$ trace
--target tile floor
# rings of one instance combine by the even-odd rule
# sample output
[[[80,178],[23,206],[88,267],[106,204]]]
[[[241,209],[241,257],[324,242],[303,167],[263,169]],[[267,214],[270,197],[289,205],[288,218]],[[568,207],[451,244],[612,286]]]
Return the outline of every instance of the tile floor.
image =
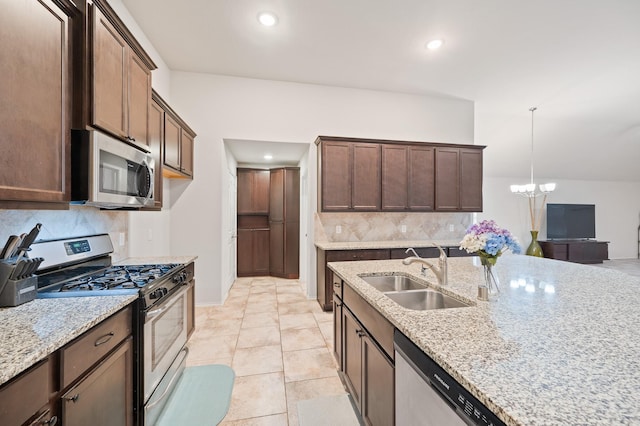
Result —
[[[340,395],[346,392],[337,374],[337,367],[332,354],[332,314],[323,312],[316,301],[306,299],[300,284],[297,280],[287,280],[271,277],[238,278],[231,289],[227,301],[220,307],[196,307],[196,331],[192,336],[189,343],[190,352],[187,365],[199,365],[216,363],[229,365],[234,369],[236,376],[229,412],[221,424],[227,426],[298,425],[296,402],[321,396]]]

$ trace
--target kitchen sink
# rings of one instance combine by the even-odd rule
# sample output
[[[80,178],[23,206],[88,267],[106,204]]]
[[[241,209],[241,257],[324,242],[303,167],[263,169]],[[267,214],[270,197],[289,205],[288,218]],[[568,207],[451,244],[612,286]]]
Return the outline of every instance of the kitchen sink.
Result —
[[[419,282],[405,275],[386,275],[382,276],[360,276],[363,280],[381,292],[391,292],[413,290],[426,289],[426,285]]]
[[[400,305],[408,309],[417,310],[427,310],[451,308],[468,307],[469,305],[454,298],[435,290],[427,289],[419,290],[399,292],[387,292],[385,295]]]

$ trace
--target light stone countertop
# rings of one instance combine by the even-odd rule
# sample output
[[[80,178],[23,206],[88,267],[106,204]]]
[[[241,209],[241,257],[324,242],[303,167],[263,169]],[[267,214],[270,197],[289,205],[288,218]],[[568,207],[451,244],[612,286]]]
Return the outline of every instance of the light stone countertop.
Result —
[[[315,246],[323,250],[347,250],[370,249],[382,249],[403,248],[405,249],[410,247],[417,248],[432,247],[435,243],[443,247],[459,247],[461,239],[443,240],[402,240],[380,241],[341,242],[314,242]]]
[[[37,299],[16,307],[0,308],[0,386],[91,328],[137,299],[138,295],[125,295],[123,296],[104,296]],[[195,260],[198,256],[164,256],[160,257],[137,257],[124,259],[115,264],[133,265],[163,263],[179,263],[186,264]]]
[[[475,305],[470,307],[424,311],[414,311],[403,308],[362,280],[360,274],[385,274],[401,272],[420,279],[420,264],[402,265],[401,260],[342,262],[329,263],[329,267],[434,360],[508,425],[583,425],[640,424],[640,279],[620,272],[598,267],[518,255],[504,255],[495,268],[502,290],[499,296],[488,302],[476,301],[477,286],[484,278],[478,258],[449,258],[449,284],[440,290]],[[436,283],[434,276],[428,271],[425,280]]]
[[[136,300],[138,295],[123,295],[121,296],[101,296],[37,299],[15,307],[0,308],[0,385],[4,383],[43,359],[83,333]]]

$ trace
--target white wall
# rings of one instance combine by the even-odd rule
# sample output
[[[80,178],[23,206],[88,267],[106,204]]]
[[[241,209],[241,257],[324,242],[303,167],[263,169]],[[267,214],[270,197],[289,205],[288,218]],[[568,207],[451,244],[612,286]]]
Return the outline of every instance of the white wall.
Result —
[[[191,182],[171,182],[171,254],[197,254],[199,258],[196,265],[198,278],[197,304],[217,304],[222,302],[226,273],[222,252],[223,232],[223,213],[226,209],[227,162],[223,142],[224,138],[306,143],[312,144],[318,135],[330,135],[447,142],[452,143],[473,143],[473,102],[454,99],[261,80],[192,73],[172,72],[171,83],[171,104],[198,134],[195,144],[195,179]],[[311,145],[308,161],[308,174],[310,211],[316,211],[316,145]],[[315,287],[314,274],[310,274],[310,285]],[[308,254],[315,257],[315,249]],[[308,235],[312,243],[314,235]]]
[[[609,242],[609,259],[637,258],[637,235],[640,207],[640,185],[636,182],[616,182],[565,180],[541,177],[535,180],[541,183],[555,181],[558,187],[548,198],[547,202],[558,203],[596,204],[596,239]],[[484,177],[484,212],[478,215],[478,220],[493,219],[501,226],[507,228],[517,236],[525,249],[530,242],[530,226],[527,199],[511,194],[509,184],[527,182],[521,178],[506,178]],[[539,239],[546,239],[546,212],[543,212],[543,219]]]

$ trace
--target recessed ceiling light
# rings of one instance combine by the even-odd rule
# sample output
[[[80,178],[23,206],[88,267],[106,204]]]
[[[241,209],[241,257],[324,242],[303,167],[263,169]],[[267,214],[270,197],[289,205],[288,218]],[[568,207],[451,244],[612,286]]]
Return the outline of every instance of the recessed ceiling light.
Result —
[[[429,41],[426,45],[427,49],[431,50],[435,50],[440,48],[443,44],[445,42],[441,39],[436,39]]]
[[[274,157],[270,154],[265,154],[263,158],[266,160],[270,160]]]
[[[269,27],[273,26],[277,24],[278,20],[277,16],[273,13],[269,12],[262,12],[258,14],[258,21],[263,25]]]

